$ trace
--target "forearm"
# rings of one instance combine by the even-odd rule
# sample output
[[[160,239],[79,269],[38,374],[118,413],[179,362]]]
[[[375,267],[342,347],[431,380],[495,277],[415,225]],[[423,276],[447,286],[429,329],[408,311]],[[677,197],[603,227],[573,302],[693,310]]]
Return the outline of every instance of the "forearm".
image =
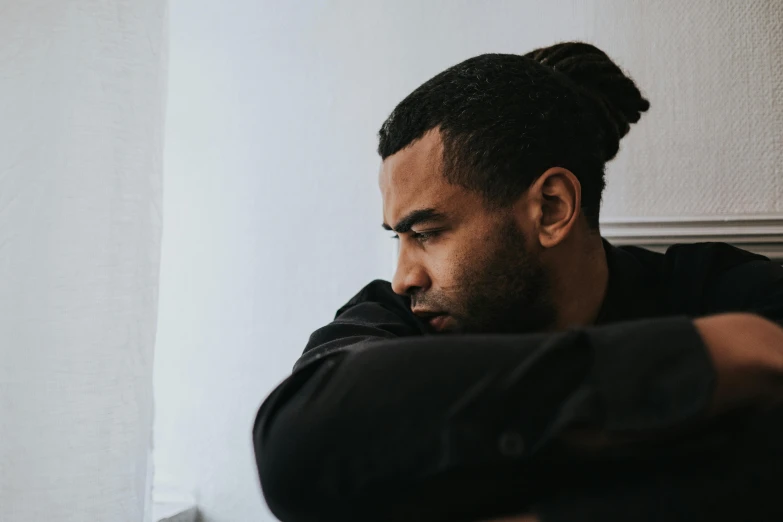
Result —
[[[498,505],[497,497],[504,494],[520,508],[534,493],[529,479],[534,472],[536,452],[561,431],[575,425],[591,425],[597,430],[632,432],[671,428],[693,421],[707,412],[714,382],[711,365],[697,333],[688,320],[683,318],[652,320],[571,332],[522,336],[444,336],[391,340],[345,348],[343,352],[301,367],[263,407],[254,435],[262,482],[270,506],[282,520],[307,520],[305,493],[318,499],[320,520],[347,520],[363,506],[386,506],[404,498],[412,491],[448,492],[442,499],[463,508]],[[512,478],[492,488],[479,487],[505,474]],[[444,503],[436,502],[426,508],[442,514]],[[411,496],[410,512],[416,513],[419,502]]]
[[[499,492],[475,487],[475,481],[483,476],[485,484],[504,474],[499,469],[521,466],[570,398],[588,376],[590,351],[582,334],[571,332],[550,336],[532,336],[521,344],[518,338],[484,337],[425,337],[384,341],[358,346],[323,363],[306,366],[292,376],[265,406],[254,433],[262,485],[270,508],[284,521],[308,520],[304,508],[317,509],[321,520],[366,520],[370,512],[410,500],[399,508],[411,522],[420,511],[441,515],[450,506],[430,499],[439,498],[454,504],[470,500],[464,507],[481,503],[480,494],[495,495]],[[507,432],[519,442],[515,445],[500,442]],[[314,495],[321,499],[316,505],[301,497]],[[529,493],[521,482],[518,499]],[[451,471],[475,470],[455,477]]]

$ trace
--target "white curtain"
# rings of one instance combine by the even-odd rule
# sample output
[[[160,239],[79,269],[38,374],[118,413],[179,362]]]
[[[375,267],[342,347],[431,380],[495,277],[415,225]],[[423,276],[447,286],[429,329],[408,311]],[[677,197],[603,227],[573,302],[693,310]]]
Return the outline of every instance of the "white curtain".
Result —
[[[152,417],[152,360],[156,326],[161,220],[162,131],[165,94],[167,3],[163,0],[0,0],[0,522],[137,522],[148,519]]]

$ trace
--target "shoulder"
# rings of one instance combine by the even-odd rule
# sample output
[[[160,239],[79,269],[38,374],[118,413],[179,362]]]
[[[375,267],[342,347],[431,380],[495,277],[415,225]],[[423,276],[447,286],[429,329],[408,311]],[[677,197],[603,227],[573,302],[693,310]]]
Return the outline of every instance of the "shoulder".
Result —
[[[717,242],[702,242],[704,243],[676,244],[667,249],[665,256],[667,264],[704,269],[713,272],[723,272],[748,263],[755,262],[772,263],[768,258],[736,247],[727,243]]]
[[[690,287],[691,292],[699,295],[700,306],[704,313],[718,313],[730,311],[753,311],[763,307],[783,305],[783,266],[761,255],[750,252],[725,243],[713,242],[675,245],[669,248],[665,255],[665,267],[674,284]]]
[[[636,279],[643,279],[648,286],[657,286],[661,301],[660,306],[670,314],[681,314],[693,317],[731,311],[748,311],[770,315],[765,310],[783,308],[777,303],[783,303],[783,266],[762,256],[719,241],[687,244],[675,244],[662,253],[631,246],[616,247],[623,259],[623,268],[643,274]],[[772,315],[781,315],[776,310]]]
[[[366,285],[344,305],[338,309],[332,322],[318,329],[311,334],[302,356],[296,364],[295,368],[299,368],[312,361],[332,354],[345,352],[352,347],[372,341],[417,335],[427,333],[426,325],[411,312],[409,298],[395,294],[389,282],[381,280],[375,280]]]
[[[409,310],[410,306],[410,302],[409,298],[396,294],[392,289],[391,284],[387,281],[378,279],[370,282],[366,285],[344,305],[337,310],[335,317],[336,319],[352,308],[365,303],[373,303],[394,310]]]
[[[337,310],[333,323],[364,324],[385,329],[397,336],[425,333],[427,331],[423,323],[411,312],[411,302],[409,297],[397,294],[393,290],[389,282],[382,280],[374,280],[364,287],[352,298],[347,303]]]

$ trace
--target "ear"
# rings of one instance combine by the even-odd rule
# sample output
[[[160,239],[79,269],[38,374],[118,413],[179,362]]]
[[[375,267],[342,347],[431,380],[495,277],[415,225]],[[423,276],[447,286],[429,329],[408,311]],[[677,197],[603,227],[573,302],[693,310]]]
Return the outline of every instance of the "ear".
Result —
[[[568,237],[581,215],[581,185],[576,177],[570,170],[559,167],[553,167],[544,172],[531,186],[525,194],[523,206],[517,210],[526,213],[527,229],[543,248],[551,248],[561,243]]]

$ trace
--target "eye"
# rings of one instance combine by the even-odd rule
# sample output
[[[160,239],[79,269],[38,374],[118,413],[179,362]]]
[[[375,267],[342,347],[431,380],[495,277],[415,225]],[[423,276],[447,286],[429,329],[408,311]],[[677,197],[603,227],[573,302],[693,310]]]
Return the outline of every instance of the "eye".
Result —
[[[416,241],[420,243],[425,243],[437,237],[440,231],[435,231],[419,232],[417,233],[415,232],[410,235]]]
[[[413,240],[418,242],[422,244],[433,239],[438,236],[441,232],[439,229],[434,231],[420,232],[411,232],[410,236]],[[391,239],[398,240],[400,239],[400,235],[396,234],[390,237]]]

